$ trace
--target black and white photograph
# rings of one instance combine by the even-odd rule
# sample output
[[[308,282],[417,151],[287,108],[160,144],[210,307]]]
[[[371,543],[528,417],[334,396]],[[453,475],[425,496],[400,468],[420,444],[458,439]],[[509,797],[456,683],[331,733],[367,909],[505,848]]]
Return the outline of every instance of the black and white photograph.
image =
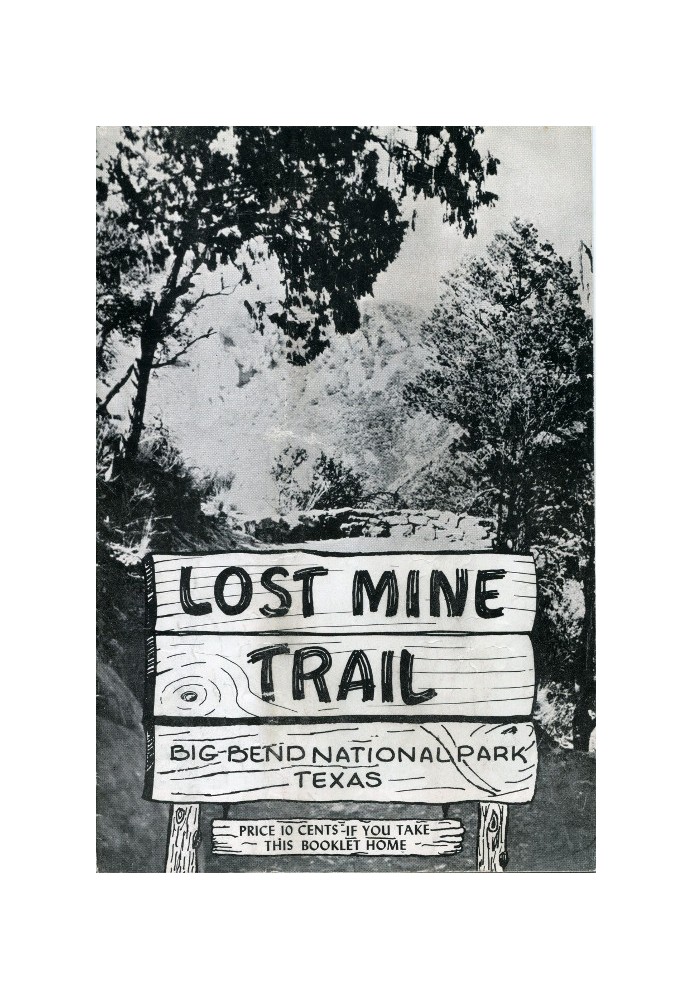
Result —
[[[97,859],[100,872],[589,872],[595,869],[596,705],[591,128],[586,127],[383,126],[102,126],[97,131]]]

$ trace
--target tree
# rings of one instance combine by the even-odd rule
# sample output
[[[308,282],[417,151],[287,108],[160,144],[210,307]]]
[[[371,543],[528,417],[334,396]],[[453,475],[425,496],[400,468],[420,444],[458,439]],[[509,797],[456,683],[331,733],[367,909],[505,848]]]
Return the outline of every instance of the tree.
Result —
[[[439,199],[449,221],[471,236],[476,230],[475,213],[479,206],[492,204],[497,197],[485,188],[486,177],[495,173],[497,161],[475,148],[481,128],[437,126],[387,132],[365,127],[244,127],[231,129],[216,127],[124,127],[115,153],[99,166],[97,181],[98,224],[97,233],[97,363],[102,381],[110,387],[97,402],[99,414],[107,418],[111,401],[125,386],[134,383],[130,423],[122,448],[125,463],[136,458],[144,423],[148,387],[152,373],[164,366],[182,363],[195,343],[214,334],[194,328],[195,313],[205,300],[246,288],[245,305],[261,334],[269,323],[282,332],[289,362],[305,365],[326,347],[330,327],[338,333],[354,332],[359,322],[358,299],[372,291],[374,280],[398,254],[408,223],[402,214],[405,195]],[[269,259],[278,267],[282,290],[274,309],[259,299],[253,279],[254,266]],[[137,349],[137,359],[116,379],[113,370],[124,346]],[[213,292],[204,284],[208,275],[218,271],[221,279]]]
[[[544,662],[559,656],[563,672],[572,676],[576,690],[574,745],[586,749],[591,727],[594,670],[593,427],[592,325],[581,304],[578,283],[571,267],[548,243],[541,242],[535,226],[515,219],[509,232],[498,234],[484,253],[445,278],[442,298],[422,332],[432,355],[432,364],[405,393],[410,403],[454,424],[458,431],[452,447],[466,506],[474,502],[476,512],[494,517],[496,549],[534,551],[540,568],[540,598],[536,634],[538,650]],[[580,634],[566,640],[560,633],[567,580],[578,580],[582,588],[585,608]]]
[[[302,447],[294,447],[289,445],[285,447],[275,460],[271,469],[271,473],[278,487],[278,508],[280,513],[284,514],[297,509],[301,509],[301,502],[305,489],[298,481],[300,475],[299,471],[308,460],[308,451]]]
[[[332,509],[356,506],[363,501],[363,489],[360,477],[342,460],[330,457],[322,451],[315,464],[308,494],[304,503],[304,509]]]
[[[312,464],[308,465],[308,453],[306,448],[287,446],[276,459],[272,468],[272,474],[278,486],[279,508],[282,514],[296,510],[331,509],[355,506],[363,501],[363,487],[360,477],[343,461],[329,456],[323,451]]]

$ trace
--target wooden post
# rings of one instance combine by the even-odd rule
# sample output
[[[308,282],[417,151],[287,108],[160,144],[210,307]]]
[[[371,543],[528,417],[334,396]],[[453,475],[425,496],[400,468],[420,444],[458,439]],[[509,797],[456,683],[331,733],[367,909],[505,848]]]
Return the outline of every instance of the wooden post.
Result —
[[[479,803],[479,818],[477,852],[477,870],[481,872],[502,872],[508,864],[507,842],[508,805],[493,803]]]
[[[197,857],[197,848],[200,840],[199,825],[199,804],[175,805],[171,804],[166,867],[165,872],[181,873],[198,872]]]

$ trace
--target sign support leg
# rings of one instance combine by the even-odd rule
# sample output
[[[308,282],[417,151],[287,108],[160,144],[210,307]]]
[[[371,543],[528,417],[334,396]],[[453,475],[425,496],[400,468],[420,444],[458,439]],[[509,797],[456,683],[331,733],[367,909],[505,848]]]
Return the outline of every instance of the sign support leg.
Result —
[[[479,814],[477,850],[477,870],[481,872],[502,872],[508,864],[507,841],[508,805],[493,803],[479,803]]]
[[[171,804],[170,815],[166,867],[165,872],[179,873],[198,872],[197,849],[200,840],[199,823],[200,805],[196,804],[177,805]]]

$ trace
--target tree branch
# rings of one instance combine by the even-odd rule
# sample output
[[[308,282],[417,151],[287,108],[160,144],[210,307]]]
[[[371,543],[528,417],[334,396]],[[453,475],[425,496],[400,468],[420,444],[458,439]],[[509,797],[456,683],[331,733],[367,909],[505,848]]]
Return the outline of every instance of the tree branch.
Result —
[[[111,389],[103,400],[98,402],[97,410],[97,414],[104,416],[109,416],[108,405],[110,402],[124,386],[135,370],[135,362],[129,366],[125,374]]]
[[[242,278],[231,288],[225,288],[222,282],[222,287],[219,291],[213,292],[203,292],[193,301],[189,303],[183,303],[183,311],[180,317],[171,324],[170,331],[177,329],[195,310],[203,301],[216,297],[229,296],[233,295],[240,286]]]
[[[180,350],[174,355],[170,357],[152,364],[152,369],[157,369],[172,365],[193,346],[197,343],[212,336],[216,332],[214,328],[210,327],[207,332],[192,339]]]
[[[355,131],[359,133],[368,141],[372,141],[381,147],[387,154],[390,159],[393,159],[393,153],[396,151],[405,156],[410,156],[425,166],[433,166],[419,150],[400,141],[390,140],[376,134],[372,129],[360,127],[356,127]]]

